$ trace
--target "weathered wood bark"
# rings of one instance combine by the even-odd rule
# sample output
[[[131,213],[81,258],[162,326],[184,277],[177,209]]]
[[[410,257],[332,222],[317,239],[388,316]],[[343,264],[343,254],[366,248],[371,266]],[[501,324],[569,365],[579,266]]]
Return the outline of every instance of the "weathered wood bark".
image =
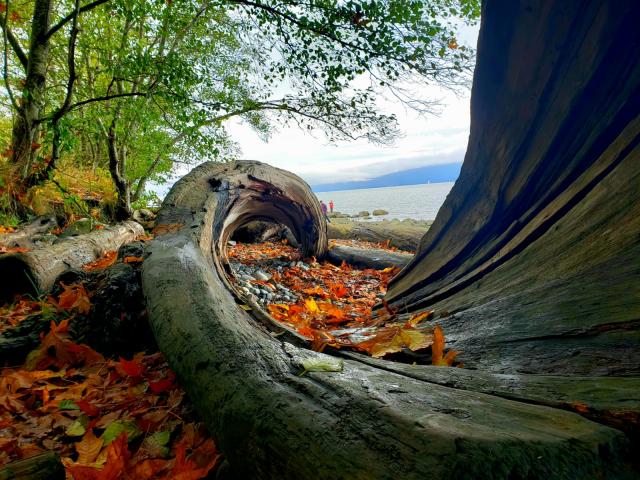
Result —
[[[44,233],[57,226],[57,223],[55,217],[39,217],[39,218],[15,231],[10,233],[0,234],[0,245],[11,247],[29,247],[33,246],[34,237]]]
[[[468,369],[512,375],[535,374],[544,394],[526,395],[529,401],[559,403],[572,399],[584,403],[583,410],[599,410],[598,403],[606,402],[638,437],[639,425],[638,395],[628,396],[629,384],[638,389],[640,370],[640,79],[640,64],[618,48],[622,45],[640,49],[640,32],[632,25],[640,13],[639,2],[524,2],[488,1],[484,6],[472,100],[472,119],[469,146],[460,176],[411,263],[391,283],[386,298],[391,305],[408,312],[434,309],[450,343]],[[576,379],[594,387],[594,394],[580,400],[572,393]],[[569,376],[565,384],[556,376]]]
[[[256,215],[290,225],[306,253],[322,256],[327,246],[318,202],[304,183],[291,174],[254,162],[238,162],[224,165],[204,164],[175,184],[159,213],[159,224],[181,224],[181,229],[155,238],[143,267],[143,287],[152,328],[159,344],[220,445],[236,478],[355,478],[582,478],[600,475],[616,479],[630,475],[623,459],[629,444],[623,433],[566,411],[502,398],[496,395],[452,388],[396,370],[371,366],[355,357],[344,360],[342,372],[310,372],[300,377],[305,360],[337,363],[338,359],[299,347],[299,342],[237,307],[224,272],[224,244],[237,226]]]
[[[343,261],[353,266],[360,268],[367,268],[382,269],[390,267],[397,267],[401,268],[407,265],[414,256],[410,254],[390,252],[382,249],[368,249],[344,246],[335,246],[328,251],[327,260],[335,264],[340,265]]]
[[[13,462],[1,468],[0,469],[0,480],[63,480],[65,477],[65,472],[59,456],[52,452],[48,452],[36,456]]]
[[[0,296],[4,298],[10,298],[13,294],[23,292],[37,293],[50,291],[56,278],[66,270],[77,268],[98,258],[106,251],[118,250],[120,246],[133,240],[144,233],[142,226],[135,222],[130,221],[112,226],[83,235],[62,239],[53,245],[39,248],[23,253],[0,256],[0,269],[3,273],[0,279]]]

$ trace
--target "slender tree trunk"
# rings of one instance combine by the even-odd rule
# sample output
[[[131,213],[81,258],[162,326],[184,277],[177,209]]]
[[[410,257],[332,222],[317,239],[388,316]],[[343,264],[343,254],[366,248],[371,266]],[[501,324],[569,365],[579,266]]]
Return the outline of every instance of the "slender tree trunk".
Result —
[[[20,178],[24,180],[30,175],[33,165],[35,154],[32,144],[36,142],[39,129],[38,121],[43,107],[46,82],[46,72],[49,56],[49,42],[46,36],[50,23],[52,4],[52,0],[36,0],[34,10],[27,69],[20,110],[16,116],[12,132],[13,162],[17,165]]]
[[[126,179],[124,172],[124,157],[125,155],[124,148],[117,149],[115,129],[117,115],[112,122],[107,135],[107,141],[109,161],[109,170],[117,192],[117,199],[115,215],[117,220],[124,220],[130,218],[132,214],[131,201],[131,193],[129,184]]]

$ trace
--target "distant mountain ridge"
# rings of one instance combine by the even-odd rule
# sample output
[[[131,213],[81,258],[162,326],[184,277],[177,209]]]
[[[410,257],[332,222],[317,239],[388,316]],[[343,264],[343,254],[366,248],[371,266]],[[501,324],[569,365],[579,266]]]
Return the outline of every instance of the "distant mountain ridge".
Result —
[[[369,180],[361,181],[341,182],[312,185],[312,191],[319,192],[335,191],[396,186],[423,184],[429,182],[434,183],[455,181],[460,173],[461,163],[451,163],[432,165],[400,171],[373,178]]]

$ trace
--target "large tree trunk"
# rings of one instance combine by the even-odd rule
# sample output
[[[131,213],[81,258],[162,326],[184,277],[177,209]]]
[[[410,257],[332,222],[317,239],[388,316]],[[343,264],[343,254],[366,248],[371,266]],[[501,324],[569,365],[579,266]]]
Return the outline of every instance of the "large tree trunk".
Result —
[[[607,389],[594,390],[589,382],[528,380],[508,379],[488,373],[470,380],[452,374],[452,389],[446,374],[454,369],[431,367],[398,368],[392,363],[381,361],[375,364],[359,355],[343,355],[343,359],[307,350],[305,341],[261,315],[252,316],[237,305],[225,272],[225,245],[235,229],[254,218],[263,218],[287,225],[297,237],[305,254],[321,257],[326,251],[326,230],[319,204],[306,184],[292,174],[255,162],[237,162],[223,165],[203,164],[178,182],[167,197],[157,219],[167,233],[155,237],[143,267],[143,286],[151,325],[160,346],[222,449],[236,478],[408,478],[586,478],[598,476],[621,478],[629,474],[624,459],[630,443],[622,432],[535,399],[564,393],[569,400],[581,405]],[[342,371],[301,373],[309,362],[322,362],[342,367]],[[599,402],[602,409],[619,408],[623,395]],[[627,394],[640,385],[635,381],[628,385]]]
[[[144,233],[142,226],[136,222],[129,221],[79,236],[62,239],[52,245],[35,249],[27,252],[0,256],[0,268],[2,272],[0,279],[0,297],[4,299],[10,298],[14,293],[32,293],[37,294],[49,291],[60,274],[70,269],[78,268],[97,259],[107,251],[118,250],[121,245],[133,241]]]
[[[45,99],[46,75],[49,58],[49,41],[45,38],[50,26],[52,7],[52,0],[36,0],[34,7],[27,68],[20,109],[15,115],[12,136],[13,162],[18,166],[20,181],[25,181],[33,172],[33,162],[35,155],[33,143],[37,143],[39,127],[38,121],[41,114]]]

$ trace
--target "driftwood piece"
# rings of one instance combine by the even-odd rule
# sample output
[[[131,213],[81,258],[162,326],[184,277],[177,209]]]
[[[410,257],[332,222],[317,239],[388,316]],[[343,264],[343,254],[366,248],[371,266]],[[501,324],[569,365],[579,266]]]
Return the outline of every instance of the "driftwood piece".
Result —
[[[27,252],[0,256],[0,269],[2,273],[0,280],[0,296],[6,299],[17,293],[32,293],[36,294],[49,291],[54,284],[56,278],[66,270],[79,268],[84,265],[97,259],[106,251],[118,250],[122,244],[132,241],[144,233],[142,226],[136,222],[128,221],[83,235],[64,239],[52,245],[35,249]]]
[[[385,300],[401,311],[435,310],[450,345],[458,351],[466,367],[500,374],[529,374],[598,377],[613,390],[618,380],[622,392],[628,377],[640,377],[640,64],[617,47],[640,48],[640,31],[632,25],[640,15],[640,2],[628,0],[613,4],[594,1],[580,2],[579,14],[565,2],[512,2],[490,1],[484,5],[471,107],[472,117],[469,144],[461,174],[411,263],[391,283]],[[638,416],[636,404],[628,414]]]
[[[0,480],[64,480],[65,476],[65,471],[59,456],[53,452],[47,452],[32,457],[16,461],[0,468]]]
[[[429,227],[423,222],[401,221],[397,220],[377,222],[363,222],[355,220],[346,220],[339,218],[333,218],[327,227],[328,238],[333,239],[344,239],[363,240],[375,243],[382,243],[389,242],[389,246],[408,251],[415,251],[418,247],[422,238]]]
[[[343,261],[353,266],[360,268],[367,268],[382,269],[390,267],[397,267],[402,268],[407,265],[413,256],[412,254],[391,252],[381,249],[369,249],[345,246],[335,246],[328,251],[327,260],[339,266]]]
[[[55,217],[40,217],[30,223],[21,227],[13,232],[0,234],[0,244],[9,247],[32,247],[34,238],[44,233],[57,226],[57,223]]]
[[[600,474],[614,478],[625,475],[623,458],[629,442],[621,432],[562,410],[508,400],[498,396],[446,387],[350,359],[344,360],[303,349],[269,333],[267,327],[238,307],[228,289],[221,246],[225,245],[237,218],[245,216],[242,188],[235,186],[242,173],[263,184],[278,182],[278,192],[305,191],[303,197],[312,198],[302,182],[289,173],[285,179],[279,170],[252,162],[238,162],[221,166],[208,164],[198,167],[174,186],[159,214],[160,223],[183,225],[180,229],[158,237],[151,243],[149,256],[143,265],[143,289],[147,302],[150,322],[158,343],[220,445],[234,474],[239,478],[335,478],[337,471],[342,478],[583,478]],[[281,212],[280,217],[304,216],[296,228],[311,224],[311,235],[300,239],[306,250],[321,253],[326,240],[317,234],[316,200],[307,206],[279,192],[276,198],[278,208],[267,208],[263,199],[259,211]],[[301,373],[306,367],[321,361],[342,367],[342,371]]]

